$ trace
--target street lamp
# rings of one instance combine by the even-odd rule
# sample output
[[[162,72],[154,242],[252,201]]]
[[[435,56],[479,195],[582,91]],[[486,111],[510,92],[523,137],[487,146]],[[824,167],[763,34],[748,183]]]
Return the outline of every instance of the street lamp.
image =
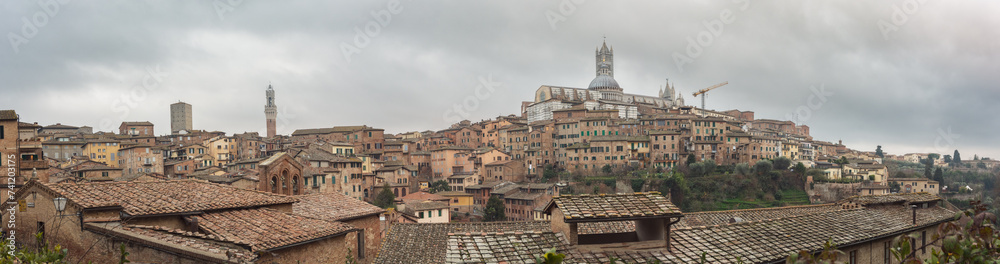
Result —
[[[66,206],[67,200],[67,198],[63,197],[57,197],[53,199],[53,200],[57,213],[61,215],[64,211]]]

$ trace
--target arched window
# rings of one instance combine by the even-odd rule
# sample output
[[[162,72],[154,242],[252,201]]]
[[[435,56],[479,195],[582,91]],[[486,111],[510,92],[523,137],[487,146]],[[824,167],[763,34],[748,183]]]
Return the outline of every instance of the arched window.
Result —
[[[270,182],[270,191],[273,192],[277,192],[277,177],[276,175],[272,175]]]
[[[363,192],[364,197],[367,198],[368,198],[369,193],[368,195],[368,189],[364,189]]]
[[[298,175],[294,175],[292,179],[292,192],[294,195],[298,195],[299,194],[298,179],[299,178]]]
[[[396,197],[400,197],[399,194],[399,190],[398,188],[394,188],[394,191],[393,192]]]
[[[287,170],[283,170],[281,173],[281,179],[280,177],[281,187],[282,188],[281,190],[282,192],[288,189],[288,184],[287,180],[288,176],[288,172]]]

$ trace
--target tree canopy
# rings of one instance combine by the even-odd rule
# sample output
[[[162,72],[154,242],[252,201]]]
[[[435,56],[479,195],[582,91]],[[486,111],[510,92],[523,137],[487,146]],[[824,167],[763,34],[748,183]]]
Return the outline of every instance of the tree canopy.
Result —
[[[779,157],[774,160],[773,165],[774,169],[782,170],[786,170],[791,166],[791,162],[792,162],[789,158],[782,156],[783,157]]]
[[[395,194],[391,191],[391,187],[386,182],[381,191],[377,195],[374,200],[374,205],[384,209],[395,208]]]
[[[505,206],[502,201],[496,196],[491,196],[487,202],[487,204],[484,210],[484,221],[502,221],[506,220],[505,211]]]
[[[447,181],[443,180],[440,180],[433,182],[430,184],[428,192],[433,193],[435,193],[445,191],[449,191],[450,187]]]

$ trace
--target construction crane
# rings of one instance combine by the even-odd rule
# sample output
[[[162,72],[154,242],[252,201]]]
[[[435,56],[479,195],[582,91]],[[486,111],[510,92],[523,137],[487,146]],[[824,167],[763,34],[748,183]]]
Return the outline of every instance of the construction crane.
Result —
[[[693,96],[696,97],[700,95],[701,95],[702,109],[705,109],[705,94],[709,91],[728,84],[728,81],[726,81],[700,90],[697,92],[693,93]]]

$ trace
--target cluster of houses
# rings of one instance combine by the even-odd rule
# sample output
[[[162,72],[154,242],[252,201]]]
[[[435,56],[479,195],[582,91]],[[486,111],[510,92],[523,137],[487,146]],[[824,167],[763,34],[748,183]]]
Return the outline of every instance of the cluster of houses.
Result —
[[[574,107],[552,111],[552,118],[528,123],[523,114],[476,122],[462,121],[445,130],[386,134],[384,130],[363,125],[295,130],[291,135],[264,137],[251,133],[228,135],[222,131],[182,130],[157,136],[151,122],[122,122],[117,134],[61,124],[45,126],[21,121],[13,110],[0,111],[0,148],[15,195],[7,200],[18,209],[4,212],[4,220],[18,223],[4,231],[17,231],[15,244],[23,248],[38,245],[31,234],[38,233],[70,250],[71,256],[99,262],[115,260],[119,244],[125,245],[133,258],[178,263],[318,263],[339,262],[349,257],[364,263],[472,263],[528,260],[524,254],[511,254],[555,247],[570,253],[571,262],[593,262],[609,256],[634,261],[691,262],[702,252],[720,262],[729,262],[742,253],[765,251],[754,261],[776,261],[789,252],[759,249],[747,239],[766,241],[776,248],[815,249],[824,241],[813,239],[793,247],[759,234],[742,234],[738,232],[778,223],[790,226],[782,234],[807,236],[827,218],[854,221],[864,217],[894,219],[912,205],[920,206],[920,223],[889,223],[828,232],[862,251],[851,253],[874,259],[878,244],[901,231],[933,230],[932,225],[950,219],[949,210],[937,203],[937,183],[926,179],[891,179],[880,159],[871,153],[848,150],[844,145],[811,140],[807,127],[784,121],[753,119],[753,112],[716,112],[683,106],[633,119],[621,118],[612,111]],[[861,196],[819,206],[705,213],[683,213],[660,194],[561,195],[559,181],[541,182],[545,168],[559,169],[584,176],[636,168],[672,168],[689,156],[722,164],[750,163],[782,156],[823,170],[828,179],[868,180],[856,190]],[[481,215],[490,197],[502,199],[508,223],[466,222]],[[387,188],[396,198],[396,209],[384,210],[368,203]],[[902,194],[887,194],[889,182],[899,182]],[[699,239],[716,233],[729,235],[729,241]],[[447,190],[428,193],[431,185],[445,181]],[[841,156],[850,162],[835,163]]]

